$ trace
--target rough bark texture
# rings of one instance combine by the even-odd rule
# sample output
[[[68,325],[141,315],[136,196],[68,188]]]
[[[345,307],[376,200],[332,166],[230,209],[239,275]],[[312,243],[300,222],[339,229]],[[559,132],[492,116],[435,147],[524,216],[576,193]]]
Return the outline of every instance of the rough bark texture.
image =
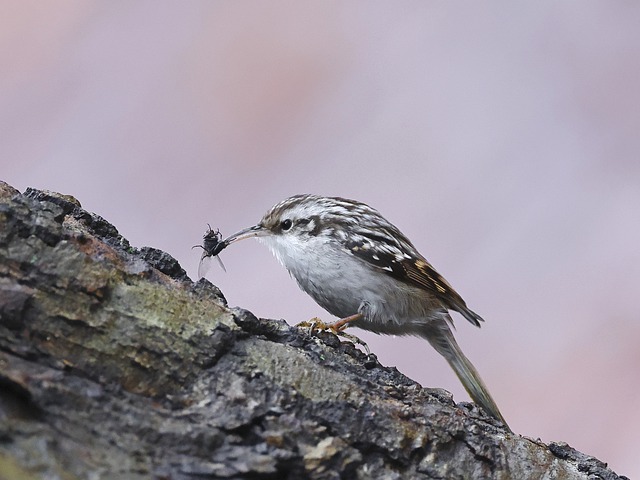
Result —
[[[0,181],[0,479],[306,479],[620,479],[601,462],[562,444],[549,444],[507,433],[471,404],[455,404],[447,391],[423,388],[394,369],[386,367],[329,333],[313,335],[279,321],[258,318],[243,309],[229,309],[220,290],[204,279],[194,284],[173,257],[153,248],[133,248],[108,221],[84,210],[73,197],[29,189],[23,194]]]

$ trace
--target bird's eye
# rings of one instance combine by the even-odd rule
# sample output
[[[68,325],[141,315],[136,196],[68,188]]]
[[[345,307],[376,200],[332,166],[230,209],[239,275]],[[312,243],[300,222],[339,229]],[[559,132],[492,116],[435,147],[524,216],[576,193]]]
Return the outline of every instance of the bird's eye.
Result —
[[[290,229],[292,225],[292,221],[290,219],[286,219],[282,221],[280,225],[282,230],[285,231],[289,230]]]

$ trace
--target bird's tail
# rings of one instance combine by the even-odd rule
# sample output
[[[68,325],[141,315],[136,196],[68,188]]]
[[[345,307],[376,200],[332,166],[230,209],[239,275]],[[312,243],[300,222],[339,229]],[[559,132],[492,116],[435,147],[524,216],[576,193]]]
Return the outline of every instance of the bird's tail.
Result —
[[[473,401],[479,405],[487,413],[499,421],[511,432],[509,427],[476,369],[461,350],[450,329],[445,321],[439,322],[439,321],[423,328],[421,334],[448,362],[458,377]]]

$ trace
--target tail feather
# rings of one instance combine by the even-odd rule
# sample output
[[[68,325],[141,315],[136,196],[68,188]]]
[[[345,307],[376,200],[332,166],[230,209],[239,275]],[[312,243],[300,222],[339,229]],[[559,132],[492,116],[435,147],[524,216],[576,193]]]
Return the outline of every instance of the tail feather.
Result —
[[[478,327],[480,327],[482,322],[484,322],[483,318],[479,315],[474,312],[464,305],[453,308],[463,315],[469,322]]]
[[[499,421],[511,432],[511,430],[501,413],[476,369],[469,360],[462,352],[446,322],[444,320],[441,322],[437,322],[426,327],[422,330],[421,334],[448,362],[458,377],[473,401],[479,405],[487,413]]]

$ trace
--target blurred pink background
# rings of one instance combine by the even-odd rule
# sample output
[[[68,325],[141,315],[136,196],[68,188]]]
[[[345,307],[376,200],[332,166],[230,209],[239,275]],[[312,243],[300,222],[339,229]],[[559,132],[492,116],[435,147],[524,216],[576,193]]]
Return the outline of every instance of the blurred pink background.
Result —
[[[5,0],[0,8],[0,178],[22,190],[29,186],[75,195],[86,208],[110,220],[135,246],[154,246],[173,254],[195,279],[200,252],[190,248],[201,241],[207,222],[227,235],[256,222],[271,205],[289,195],[306,192],[344,196],[368,202],[401,228],[487,322],[480,331],[456,316],[460,345],[478,368],[514,430],[528,436],[565,442],[608,463],[617,473],[640,478],[640,384],[640,311],[640,4],[633,2],[365,2],[69,1],[50,2]],[[295,284],[262,245],[247,240],[224,252],[227,274],[214,265],[207,278],[222,288],[230,304],[245,307],[261,317],[286,318],[291,324],[317,316],[330,320]],[[450,368],[424,341],[410,338],[385,338],[356,331],[386,365],[393,365],[423,385],[447,388],[460,401],[468,398]]]

